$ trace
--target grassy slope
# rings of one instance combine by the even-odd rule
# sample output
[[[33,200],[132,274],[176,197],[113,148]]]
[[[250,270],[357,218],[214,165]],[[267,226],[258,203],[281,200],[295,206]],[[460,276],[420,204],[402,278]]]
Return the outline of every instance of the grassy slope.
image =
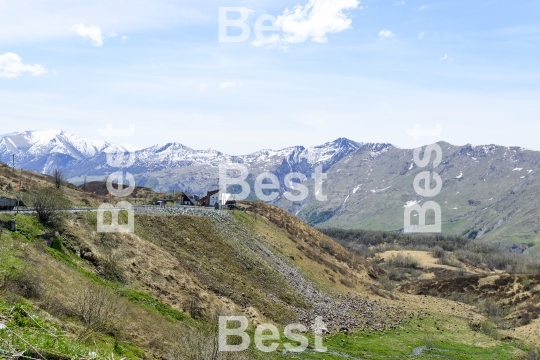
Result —
[[[258,204],[251,214],[235,213],[229,224],[204,218],[185,216],[137,216],[136,234],[103,236],[94,232],[95,218],[93,214],[72,214],[67,217],[61,233],[63,244],[59,251],[45,246],[37,235],[48,230],[31,216],[18,215],[19,234],[3,232],[1,271],[16,274],[32,274],[38,276],[45,291],[39,297],[24,299],[5,289],[0,295],[0,311],[5,319],[14,317],[21,306],[27,313],[39,315],[45,328],[61,332],[64,340],[59,342],[26,321],[12,321],[8,323],[10,331],[20,334],[39,350],[75,358],[96,350],[102,358],[114,353],[116,357],[140,358],[143,353],[149,358],[167,353],[175,344],[188,338],[182,329],[203,326],[214,314],[225,312],[239,314],[254,307],[256,320],[274,321],[280,324],[291,319],[283,304],[288,303],[303,306],[293,289],[256,254],[251,245],[254,238],[279,256],[296,266],[321,289],[339,292],[354,292],[375,298],[364,286],[371,266],[356,258],[328,238],[289,215],[266,205]],[[506,358],[518,350],[514,345],[493,340],[470,330],[465,319],[451,317],[443,319],[433,307],[434,317],[414,317],[397,331],[355,333],[349,336],[337,335],[327,336],[326,343],[332,352],[322,357],[329,359],[345,358],[345,354],[358,357],[383,358],[410,354],[412,349],[424,344],[424,338],[434,333],[436,349],[452,350],[453,358]],[[117,290],[128,321],[120,338],[98,333],[90,342],[76,339],[83,327],[73,312],[74,296],[88,284]],[[126,279],[124,284],[103,279],[103,262],[109,252],[117,254],[121,270]],[[358,282],[353,289],[342,284],[340,279],[345,276]],[[443,324],[445,331],[436,332],[435,320]],[[413,312],[423,308],[400,302]],[[299,358],[322,358],[308,352]],[[190,300],[195,298],[200,309],[192,308]],[[196,321],[188,314],[199,309]],[[276,300],[270,301],[264,294],[272,293]],[[269,358],[264,354],[254,353],[254,357]],[[85,260],[79,258],[75,253],[82,253]],[[271,358],[283,356],[276,353]]]
[[[72,206],[81,207],[96,207],[109,200],[103,194],[104,182],[100,182],[89,185],[86,192],[81,191],[81,189],[71,184],[67,183],[62,187],[63,194],[69,201]],[[22,174],[21,200],[24,205],[29,205],[29,200],[31,193],[43,188],[55,186],[52,177],[46,175],[24,170]],[[7,164],[0,163],[0,197],[5,197],[17,199],[18,195],[17,186],[19,185],[20,175],[19,171],[13,172],[11,168]],[[147,202],[157,194],[148,189],[138,187],[129,197],[121,199],[128,201],[133,204],[143,203]]]

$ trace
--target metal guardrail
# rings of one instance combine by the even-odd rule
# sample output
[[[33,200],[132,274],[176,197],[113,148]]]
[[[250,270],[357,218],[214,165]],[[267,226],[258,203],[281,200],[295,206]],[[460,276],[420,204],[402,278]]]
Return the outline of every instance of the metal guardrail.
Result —
[[[163,207],[159,205],[134,205],[132,210],[155,210],[171,208],[182,209],[204,209],[209,210],[214,208],[208,207],[188,205],[172,206],[167,206]],[[65,212],[91,211],[98,211],[98,208],[90,207],[72,207],[74,208],[59,210]],[[35,213],[37,210],[30,208],[24,208],[17,210],[0,210],[0,213]],[[122,208],[116,208],[116,210],[126,210],[128,209]],[[104,211],[108,211],[106,208]]]
[[[35,209],[29,208],[22,208],[22,209],[15,210],[17,209],[11,210],[0,210],[0,213],[18,213],[16,212],[23,213],[35,213],[36,211]],[[58,211],[66,212],[87,211],[95,211],[99,210],[97,208],[81,207],[74,207],[70,209],[63,209]]]
[[[133,207],[134,209],[139,208],[151,209],[168,208],[205,208],[207,207],[199,206],[187,205],[173,206],[169,206],[151,205],[134,205]]]

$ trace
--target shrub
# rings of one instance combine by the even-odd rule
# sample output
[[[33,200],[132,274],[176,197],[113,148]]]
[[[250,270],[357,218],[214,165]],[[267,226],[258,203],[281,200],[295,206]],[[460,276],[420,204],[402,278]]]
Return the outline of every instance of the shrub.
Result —
[[[102,276],[108,280],[117,281],[124,284],[126,280],[125,276],[124,271],[120,263],[121,261],[121,257],[118,252],[111,249],[109,249],[104,257],[100,259],[101,271]]]
[[[42,281],[37,275],[27,271],[22,270],[12,272],[8,275],[4,283],[4,288],[9,291],[13,293],[24,297],[29,299],[34,298],[38,298],[42,295],[43,291]]]
[[[462,268],[462,264],[456,261],[449,255],[445,253],[443,253],[443,255],[438,259],[436,263],[439,264],[454,267],[458,268]]]
[[[85,327],[84,331],[80,335],[81,338],[87,338],[95,332],[100,332],[112,335],[116,335],[122,329],[124,310],[121,304],[120,297],[113,291],[103,286],[99,286],[95,284],[90,284],[82,289],[75,297],[74,301],[76,305],[76,314]]]
[[[521,318],[519,322],[519,326],[523,326],[527,325],[531,322],[531,318],[529,314],[528,313],[524,313]]]
[[[60,189],[63,185],[65,181],[65,177],[63,173],[60,169],[59,170],[58,168],[53,171],[52,176],[54,181],[54,185],[56,189]]]
[[[217,327],[213,326],[206,326],[205,328],[197,330],[188,329],[179,334],[178,338],[173,346],[169,356],[171,360],[246,360],[252,357],[245,352],[219,352],[219,345]],[[240,337],[235,342],[235,337],[233,336],[228,339],[229,344],[240,344]]]
[[[534,347],[530,348],[523,358],[525,360],[539,360],[540,358],[540,348],[537,348]]]
[[[521,279],[521,283],[524,291],[528,291],[531,290],[531,283],[529,278],[527,277],[525,277]]]
[[[45,188],[31,194],[29,200],[30,200],[30,204],[36,212],[40,221],[46,224],[52,224],[56,219],[62,210],[70,207],[68,200],[64,198],[60,191],[52,188]]]
[[[441,259],[442,258],[446,256],[446,252],[441,247],[437,246],[432,250],[432,253],[433,257]]]
[[[394,284],[388,277],[384,276],[379,279],[379,282],[384,290],[392,292],[393,290],[394,292],[395,286]]]
[[[503,308],[497,303],[496,302],[489,299],[480,303],[480,308],[491,318],[499,318],[503,316],[504,312]]]
[[[63,252],[63,246],[62,239],[58,237],[55,237],[51,244],[51,248],[56,250],[60,252]]]
[[[496,329],[494,325],[490,322],[488,321],[484,321],[480,323],[479,331],[485,334],[486,335],[494,337],[496,334]]]
[[[424,336],[423,342],[425,350],[429,351],[434,349],[435,347],[435,339],[433,335],[434,334],[429,333]]]
[[[355,288],[355,286],[350,280],[343,278],[341,278],[340,281],[340,283],[349,288]]]
[[[386,264],[391,267],[406,268],[411,268],[415,269],[419,267],[419,264],[417,260],[408,255],[397,254],[397,255],[390,258],[386,261]]]
[[[188,302],[188,311],[190,315],[193,319],[202,319],[203,317],[203,309],[201,306],[201,301],[196,295],[192,295],[194,296],[191,296]]]
[[[407,276],[405,272],[394,269],[393,269],[389,271],[389,273],[388,277],[390,280],[397,281],[399,282],[407,279]]]

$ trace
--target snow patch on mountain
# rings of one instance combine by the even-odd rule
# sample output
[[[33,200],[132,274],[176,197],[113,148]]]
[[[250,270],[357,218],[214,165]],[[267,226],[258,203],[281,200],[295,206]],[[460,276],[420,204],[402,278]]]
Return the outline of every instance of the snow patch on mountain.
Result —
[[[389,187],[381,189],[379,189],[369,190],[373,193],[377,193],[382,192],[392,187],[390,185]]]
[[[406,208],[411,207],[419,203],[421,201],[415,200],[413,201],[407,201],[405,205],[402,207]]]

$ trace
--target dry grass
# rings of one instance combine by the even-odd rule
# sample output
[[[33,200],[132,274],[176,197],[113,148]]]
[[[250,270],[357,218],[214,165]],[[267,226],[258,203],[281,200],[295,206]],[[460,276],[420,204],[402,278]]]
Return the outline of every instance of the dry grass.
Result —
[[[246,207],[248,213],[242,221],[245,226],[249,226],[280,253],[294,261],[294,265],[301,269],[303,274],[323,289],[343,293],[356,293],[360,295],[370,293],[361,283],[369,280],[370,276],[377,277],[383,274],[380,269],[346,249],[324,234],[304,223],[290,214],[273,206],[259,202],[243,202],[242,205]]]

